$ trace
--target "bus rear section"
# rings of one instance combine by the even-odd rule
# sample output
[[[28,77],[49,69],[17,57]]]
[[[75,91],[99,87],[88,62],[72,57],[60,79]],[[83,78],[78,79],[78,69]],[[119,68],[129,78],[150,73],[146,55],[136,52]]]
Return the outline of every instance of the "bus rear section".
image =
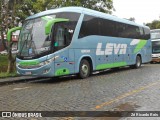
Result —
[[[147,63],[151,61],[151,45],[150,34],[150,30],[148,27],[135,24],[135,23],[117,18],[114,18],[106,16],[101,16],[97,17],[96,15],[89,15],[85,14],[82,23],[78,38],[78,40],[76,48],[75,55],[76,61],[80,61],[84,58],[86,60],[91,64],[92,68],[94,71],[120,67],[126,66],[130,66],[133,68],[138,68],[140,67],[142,63]],[[90,66],[87,67],[90,69]],[[78,71],[78,67],[76,70]],[[83,56],[82,58],[80,57]]]

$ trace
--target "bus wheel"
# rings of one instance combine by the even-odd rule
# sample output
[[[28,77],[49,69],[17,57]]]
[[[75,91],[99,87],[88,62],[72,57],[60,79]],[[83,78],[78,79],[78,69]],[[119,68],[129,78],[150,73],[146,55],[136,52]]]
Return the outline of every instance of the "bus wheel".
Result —
[[[131,68],[136,68],[137,70],[140,66],[141,68],[142,61],[140,56],[139,55],[136,57],[136,61],[135,65],[132,65]]]
[[[151,61],[150,64],[153,64],[155,62]]]
[[[89,62],[85,59],[82,59],[80,63],[79,73],[79,77],[82,79],[84,79],[88,77],[89,77],[91,70]]]

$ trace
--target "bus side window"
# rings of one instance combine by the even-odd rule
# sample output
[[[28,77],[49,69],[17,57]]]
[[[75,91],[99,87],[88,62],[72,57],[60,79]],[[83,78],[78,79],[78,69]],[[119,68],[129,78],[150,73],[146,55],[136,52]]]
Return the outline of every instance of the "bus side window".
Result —
[[[54,45],[55,47],[60,46],[60,47],[67,46],[71,43],[72,36],[74,31],[69,29],[69,24],[67,23],[56,23],[54,27],[55,27],[54,30]]]
[[[56,41],[58,44],[58,46],[64,46],[65,45],[64,40],[65,40],[64,37],[64,29],[60,26],[58,26],[56,33]]]
[[[70,33],[68,28],[64,28],[64,39],[65,45],[69,45],[71,41],[71,33]]]
[[[146,40],[150,39],[150,29],[144,28],[144,34],[145,32],[144,36],[144,40],[145,38]]]

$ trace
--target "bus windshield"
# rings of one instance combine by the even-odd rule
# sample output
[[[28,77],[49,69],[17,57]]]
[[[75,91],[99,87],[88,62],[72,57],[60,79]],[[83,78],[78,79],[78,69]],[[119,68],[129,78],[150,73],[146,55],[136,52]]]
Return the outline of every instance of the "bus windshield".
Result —
[[[31,58],[38,56],[41,56],[49,54],[49,53],[54,50],[52,49],[56,46],[57,50],[61,48],[57,48],[59,46],[64,48],[65,46],[62,40],[67,40],[61,36],[66,34],[64,33],[67,31],[71,34],[73,35],[77,22],[79,18],[80,14],[76,13],[56,13],[52,15],[48,15],[33,19],[25,21],[25,23],[24,23],[21,31],[20,34],[18,46],[18,52],[19,50],[18,56],[22,57]],[[69,19],[69,20],[68,24],[60,24],[53,26],[52,31],[50,35],[46,35],[45,32],[45,26],[49,19],[53,19],[55,18],[64,18]],[[65,41],[70,43],[72,38],[73,37],[69,37],[70,41],[69,40]],[[55,42],[54,45],[51,45],[52,42]],[[56,35],[52,32],[54,32],[58,33]],[[56,30],[54,31],[54,30],[56,26]],[[65,44],[68,45],[70,44]],[[54,39],[53,37],[54,35]],[[56,40],[55,38],[56,36]]]
[[[19,41],[19,51],[21,56],[33,56],[49,50],[50,48],[50,43],[51,43],[48,37],[48,36],[45,35],[45,31],[44,27],[47,21],[40,19],[42,18],[36,18],[38,19],[26,21],[21,31]]]
[[[151,33],[151,39],[160,39],[160,33]]]
[[[160,53],[160,41],[152,41],[152,53]]]
[[[156,30],[151,30],[151,39],[160,39],[160,29],[154,29]]]

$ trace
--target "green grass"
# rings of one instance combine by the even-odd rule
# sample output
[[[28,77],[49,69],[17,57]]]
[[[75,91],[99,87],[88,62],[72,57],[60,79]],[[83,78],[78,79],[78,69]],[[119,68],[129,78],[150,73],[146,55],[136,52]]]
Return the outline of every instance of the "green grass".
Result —
[[[7,71],[8,63],[8,59],[6,55],[0,55],[0,74],[2,72],[6,72]]]
[[[8,59],[6,55],[0,55],[0,78],[11,77],[17,76],[16,71],[14,71],[14,72],[9,74],[8,72],[7,74],[8,63]]]
[[[0,78],[15,77],[18,76],[16,72],[14,73],[10,73],[4,72],[6,73],[1,72],[0,74]]]

